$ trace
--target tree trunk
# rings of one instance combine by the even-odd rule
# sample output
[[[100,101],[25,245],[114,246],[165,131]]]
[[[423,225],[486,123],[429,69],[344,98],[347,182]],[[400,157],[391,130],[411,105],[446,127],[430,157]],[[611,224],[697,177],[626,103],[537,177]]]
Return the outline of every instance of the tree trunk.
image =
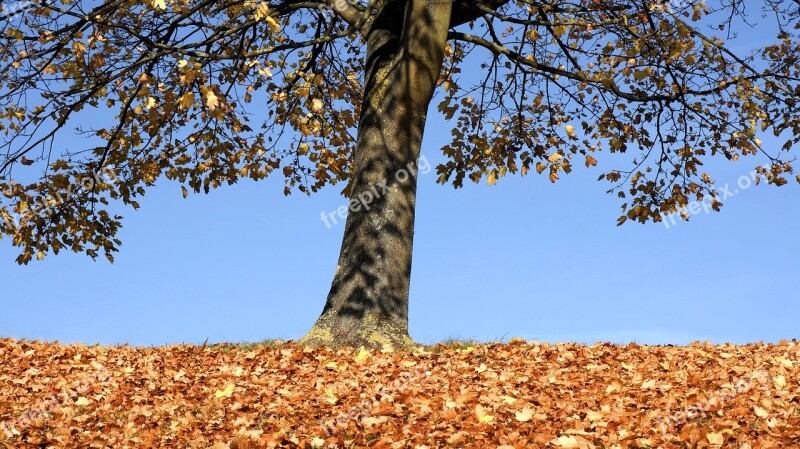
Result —
[[[301,343],[334,347],[352,346],[405,348],[413,344],[408,333],[408,307],[418,163],[427,110],[441,70],[451,11],[451,0],[396,0],[389,3],[375,20],[368,35],[365,83],[352,176],[349,208],[340,255],[329,295],[320,317]]]

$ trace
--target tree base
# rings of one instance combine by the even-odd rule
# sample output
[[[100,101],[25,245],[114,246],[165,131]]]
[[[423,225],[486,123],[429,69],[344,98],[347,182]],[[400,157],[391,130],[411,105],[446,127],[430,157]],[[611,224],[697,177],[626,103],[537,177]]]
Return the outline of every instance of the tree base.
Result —
[[[303,345],[336,349],[347,347],[358,348],[362,347],[373,350],[410,350],[416,346],[408,334],[406,327],[393,322],[389,319],[369,316],[359,318],[328,314],[323,314],[307,334],[297,342]]]

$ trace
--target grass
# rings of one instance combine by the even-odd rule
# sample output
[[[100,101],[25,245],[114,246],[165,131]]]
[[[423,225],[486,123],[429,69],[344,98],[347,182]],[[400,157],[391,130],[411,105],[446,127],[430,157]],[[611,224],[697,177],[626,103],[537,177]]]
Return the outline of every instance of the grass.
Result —
[[[253,342],[227,343],[219,343],[208,345],[208,347],[225,352],[239,351],[248,352],[260,349],[273,349],[281,347],[287,343],[287,341],[279,339],[268,339],[263,341]]]
[[[425,346],[426,350],[437,354],[448,351],[457,350],[464,350],[482,344],[481,342],[475,339],[469,339],[447,338],[444,341]]]
[[[202,345],[224,352],[239,351],[248,352],[261,349],[271,349],[280,348],[289,342],[281,339],[267,339],[262,341],[231,343],[227,342]],[[458,350],[466,350],[472,347],[490,343],[490,341],[481,341],[475,338],[465,338],[449,337],[442,341],[429,344],[420,344],[425,350],[437,354],[449,351]]]

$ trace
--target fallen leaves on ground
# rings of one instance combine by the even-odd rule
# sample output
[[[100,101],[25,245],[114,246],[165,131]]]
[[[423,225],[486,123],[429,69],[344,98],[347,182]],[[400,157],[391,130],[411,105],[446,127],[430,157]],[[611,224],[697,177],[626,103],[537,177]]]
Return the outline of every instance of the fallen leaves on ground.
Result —
[[[794,341],[777,344],[667,346],[550,344],[515,340],[508,344],[427,348],[413,353],[315,349],[288,344],[273,348],[250,349],[231,346],[101,347],[0,339],[0,448],[200,448],[204,449],[373,447],[378,448],[751,448],[800,448],[800,344]]]

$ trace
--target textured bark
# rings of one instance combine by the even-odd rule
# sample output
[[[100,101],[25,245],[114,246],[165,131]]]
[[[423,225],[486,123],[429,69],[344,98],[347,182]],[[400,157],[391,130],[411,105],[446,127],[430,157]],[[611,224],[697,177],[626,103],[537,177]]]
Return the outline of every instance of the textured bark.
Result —
[[[413,345],[408,333],[408,308],[418,164],[427,110],[440,73],[451,12],[451,0],[398,0],[388,4],[374,23],[367,37],[366,81],[353,166],[349,215],[346,221],[342,246],[331,289],[321,316],[300,343],[316,345],[381,348],[388,345],[397,348]]]

